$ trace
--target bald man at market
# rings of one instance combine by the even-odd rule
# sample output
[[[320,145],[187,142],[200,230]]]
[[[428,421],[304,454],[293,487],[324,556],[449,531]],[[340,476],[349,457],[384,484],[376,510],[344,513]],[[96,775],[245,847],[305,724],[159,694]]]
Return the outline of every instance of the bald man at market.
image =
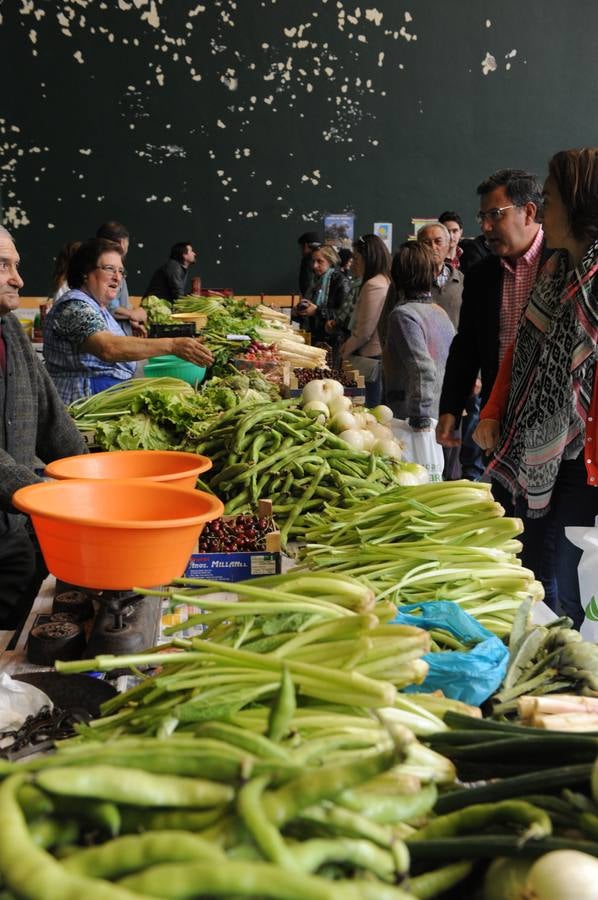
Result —
[[[65,456],[86,452],[85,444],[59,397],[51,380],[14,313],[19,305],[19,290],[24,286],[19,271],[19,255],[10,233],[0,225],[0,630],[13,630],[21,624],[29,611],[47,571],[28,519],[12,507],[12,496],[18,488],[43,481],[35,468]]]

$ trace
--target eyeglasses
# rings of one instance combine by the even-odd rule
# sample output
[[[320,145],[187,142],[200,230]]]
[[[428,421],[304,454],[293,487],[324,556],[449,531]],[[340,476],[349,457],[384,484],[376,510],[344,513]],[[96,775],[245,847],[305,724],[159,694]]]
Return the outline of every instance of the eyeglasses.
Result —
[[[499,208],[493,208],[486,211],[479,211],[476,217],[478,224],[482,225],[486,219],[492,222],[496,222],[503,218],[504,211],[513,208],[517,208],[517,205],[513,204]]]
[[[109,264],[97,265],[96,268],[97,269],[108,272],[112,275],[118,274],[124,278],[126,277],[127,271],[122,267],[117,267],[113,265]]]

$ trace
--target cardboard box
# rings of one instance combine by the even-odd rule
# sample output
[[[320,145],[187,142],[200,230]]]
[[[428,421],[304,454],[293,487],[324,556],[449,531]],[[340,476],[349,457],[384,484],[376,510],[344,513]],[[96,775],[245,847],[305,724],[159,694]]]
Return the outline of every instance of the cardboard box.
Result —
[[[281,555],[280,532],[274,531],[266,535],[266,550],[214,553],[193,553],[183,576],[188,578],[207,579],[225,582],[234,582],[269,575],[279,574],[281,570]],[[258,517],[272,517],[272,503],[268,500],[260,500],[258,506]],[[223,516],[224,521],[232,519],[236,516]]]

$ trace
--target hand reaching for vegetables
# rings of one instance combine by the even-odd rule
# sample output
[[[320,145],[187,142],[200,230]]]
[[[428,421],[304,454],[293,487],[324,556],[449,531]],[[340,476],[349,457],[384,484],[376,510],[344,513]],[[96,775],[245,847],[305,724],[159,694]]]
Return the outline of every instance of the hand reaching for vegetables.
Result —
[[[172,339],[173,348],[172,350],[173,354],[182,359],[200,366],[209,366],[213,361],[213,356],[210,350],[197,338],[185,337],[177,337]]]
[[[488,453],[492,452],[497,445],[500,432],[500,424],[497,420],[491,419],[481,419],[474,432],[473,437],[474,441],[481,447],[481,449]]]

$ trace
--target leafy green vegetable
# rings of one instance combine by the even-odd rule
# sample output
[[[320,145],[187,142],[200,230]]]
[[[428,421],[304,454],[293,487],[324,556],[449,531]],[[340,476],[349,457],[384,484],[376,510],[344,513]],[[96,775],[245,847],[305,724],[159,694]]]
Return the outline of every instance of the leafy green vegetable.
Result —
[[[147,312],[149,325],[158,324],[167,324],[173,322],[172,315],[172,309],[168,301],[161,299],[154,295],[143,298],[141,305]]]

